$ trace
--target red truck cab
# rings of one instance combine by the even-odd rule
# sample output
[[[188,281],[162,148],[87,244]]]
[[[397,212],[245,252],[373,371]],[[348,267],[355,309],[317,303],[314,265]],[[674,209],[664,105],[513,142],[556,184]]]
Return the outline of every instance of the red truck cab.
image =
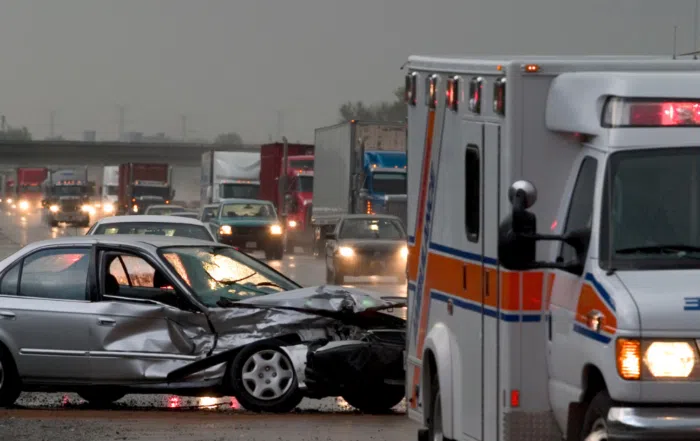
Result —
[[[17,178],[15,192],[15,204],[18,210],[26,213],[41,208],[42,194],[42,184],[48,177],[48,168],[18,168],[16,172]]]
[[[287,243],[287,252],[293,252],[294,247],[310,248],[312,244],[313,232],[310,223],[312,201],[313,181],[314,146],[306,144],[288,144],[286,174],[287,179],[286,188],[281,188],[283,180],[281,178],[285,170],[283,162],[283,143],[261,145],[260,193],[262,199],[272,201],[279,213],[283,213],[286,207],[286,218],[285,231]]]

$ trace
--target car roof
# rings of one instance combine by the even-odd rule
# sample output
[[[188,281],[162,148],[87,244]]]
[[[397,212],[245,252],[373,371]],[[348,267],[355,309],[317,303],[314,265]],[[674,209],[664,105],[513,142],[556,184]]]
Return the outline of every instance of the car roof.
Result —
[[[107,224],[134,223],[150,223],[159,224],[163,223],[178,224],[184,224],[205,226],[202,222],[196,219],[180,216],[158,215],[123,215],[121,216],[112,216],[101,219],[95,223],[100,225]]]
[[[97,243],[109,245],[128,245],[153,249],[164,247],[191,246],[205,246],[210,247],[213,243],[209,241],[176,236],[140,235],[93,235],[89,236],[71,236],[34,242],[26,247],[32,249],[41,248],[48,245],[92,245]],[[216,243],[216,247],[228,247],[226,244]]]
[[[269,201],[265,200],[254,199],[236,198],[229,198],[225,199],[221,199],[220,204],[227,203],[239,203],[244,204],[248,203],[265,204],[273,204]]]
[[[220,204],[206,204],[208,205],[205,205],[201,208],[218,208]]]
[[[154,208],[180,208],[184,209],[184,207],[180,205],[164,204],[159,204],[155,205],[151,205],[146,208],[146,210]]]
[[[341,216],[341,220],[350,219],[377,219],[396,220],[400,221],[400,219],[396,216],[384,214],[349,214]]]

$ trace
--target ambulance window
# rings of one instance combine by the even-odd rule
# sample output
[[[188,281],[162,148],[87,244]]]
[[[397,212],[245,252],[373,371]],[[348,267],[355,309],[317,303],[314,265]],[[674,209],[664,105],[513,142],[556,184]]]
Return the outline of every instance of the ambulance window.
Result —
[[[572,194],[567,216],[564,233],[591,226],[594,200],[595,183],[597,168],[597,160],[591,157],[586,157],[582,162]],[[571,246],[563,244],[561,250],[561,256],[565,263],[576,258],[575,250]]]
[[[481,171],[479,149],[477,145],[469,144],[466,149],[465,160],[465,225],[468,240],[472,242],[479,242],[480,220],[481,215],[480,211],[481,181],[480,173]]]

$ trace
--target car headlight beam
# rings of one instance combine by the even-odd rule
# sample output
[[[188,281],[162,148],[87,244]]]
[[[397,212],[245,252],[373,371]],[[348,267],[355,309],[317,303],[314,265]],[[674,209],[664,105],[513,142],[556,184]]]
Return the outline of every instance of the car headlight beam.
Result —
[[[341,256],[347,258],[352,257],[356,254],[352,248],[344,246],[340,246],[338,250],[338,254]]]
[[[281,235],[282,233],[282,227],[279,225],[272,225],[270,228],[270,233],[273,235]]]
[[[57,205],[51,205],[49,209],[52,213],[57,213],[59,210],[59,206]]]
[[[219,233],[222,235],[230,235],[232,234],[232,230],[231,226],[227,225],[224,225],[219,228]]]

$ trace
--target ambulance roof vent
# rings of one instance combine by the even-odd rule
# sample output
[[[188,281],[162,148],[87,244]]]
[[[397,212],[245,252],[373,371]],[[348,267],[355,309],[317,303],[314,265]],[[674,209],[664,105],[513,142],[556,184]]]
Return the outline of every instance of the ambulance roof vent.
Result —
[[[692,101],[700,97],[700,92],[694,98],[687,95],[700,89],[700,77],[697,73],[673,72],[578,72],[561,74],[554,79],[550,87],[546,106],[545,121],[547,128],[553,131],[597,135],[608,128],[603,127],[603,113],[605,105],[610,97],[660,99]]]

